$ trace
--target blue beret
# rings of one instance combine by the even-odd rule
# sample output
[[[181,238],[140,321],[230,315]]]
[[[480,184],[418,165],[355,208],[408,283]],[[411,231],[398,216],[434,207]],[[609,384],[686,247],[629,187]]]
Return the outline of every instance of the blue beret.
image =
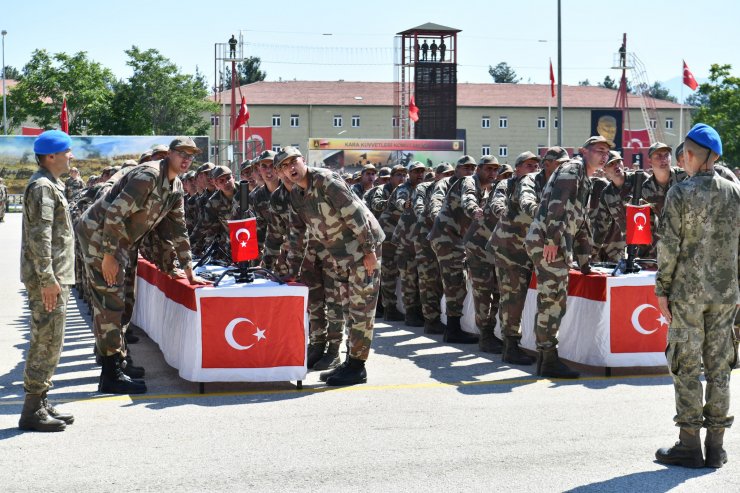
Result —
[[[718,155],[722,156],[722,141],[717,131],[712,127],[708,125],[700,123],[695,125],[686,136],[701,146],[711,150]]]
[[[72,141],[68,134],[59,130],[49,130],[40,134],[34,142],[34,153],[40,155],[49,155],[65,151],[71,148]]]

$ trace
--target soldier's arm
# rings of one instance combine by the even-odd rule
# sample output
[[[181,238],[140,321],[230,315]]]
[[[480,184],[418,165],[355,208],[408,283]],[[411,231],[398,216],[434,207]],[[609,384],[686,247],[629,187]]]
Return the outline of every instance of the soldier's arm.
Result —
[[[392,202],[396,209],[403,211],[406,205],[410,200],[410,188],[404,184],[397,187],[394,191],[394,193],[389,200],[389,202]]]
[[[384,187],[380,187],[380,189],[375,193],[371,199],[371,210],[377,213],[381,213],[386,207],[388,199],[384,195]]]
[[[536,190],[536,184],[534,178],[535,175],[527,175],[521,179],[518,188],[513,192],[519,194],[519,204],[522,211],[530,217],[533,218],[536,216],[539,205],[539,202]]]
[[[288,266],[290,275],[295,278],[299,275],[300,269],[305,253],[305,249],[307,241],[307,226],[300,214],[295,209],[290,203],[290,217],[288,237],[289,243],[289,251],[287,257]]]
[[[545,221],[546,233],[545,246],[561,246],[562,242],[562,237],[566,223],[569,219],[569,213],[575,206],[574,202],[576,195],[578,183],[578,177],[573,174],[561,174],[555,183],[551,183],[552,188],[549,199],[547,213]]]
[[[442,208],[444,204],[448,187],[449,182],[444,183],[439,181],[434,188],[431,194],[429,202],[429,210],[431,219],[434,220],[437,216]]]
[[[509,181],[514,179],[513,177],[508,179],[499,181],[496,186],[492,194],[490,194],[487,207],[489,207],[492,214],[500,219],[507,211],[507,197],[506,193]]]
[[[37,181],[24,197],[26,218],[29,226],[28,236],[29,240],[28,247],[31,253],[30,257],[35,272],[40,282],[41,287],[54,286],[57,282],[53,269],[52,256],[52,238],[55,204],[54,192],[49,184],[42,184]]]
[[[103,238],[102,245],[103,253],[115,256],[119,262],[123,261],[118,256],[127,255],[131,240],[126,229],[126,221],[128,217],[142,209],[151,193],[156,185],[156,177],[148,173],[139,173],[130,179],[107,209],[103,229]]]
[[[681,215],[682,203],[681,196],[676,187],[672,187],[667,193],[663,214],[663,219],[660,223],[660,240],[657,245],[658,271],[656,275],[656,283],[655,292],[656,296],[670,298],[671,288],[676,267],[682,234],[682,219]]]
[[[164,219],[168,219],[170,237],[162,239],[171,240],[181,268],[187,270],[192,270],[192,260],[191,249],[184,217],[184,210],[182,196],[180,196],[174,204],[172,208]]]
[[[351,230],[359,242],[362,252],[366,254],[375,252],[375,242],[368,219],[365,215],[366,211],[359,200],[355,198],[344,183],[332,178],[329,178],[321,184],[325,187],[325,195],[326,199],[334,209],[338,211],[344,222]]]
[[[476,211],[482,210],[478,201],[475,180],[471,177],[466,177],[462,180],[461,187],[461,204],[464,212],[468,217],[473,218]]]
[[[430,186],[417,186],[412,197],[412,207],[415,215],[418,222],[423,222],[426,216],[424,212],[425,212],[425,206],[427,194],[429,190]]]
[[[600,247],[605,242],[607,234],[611,225],[612,220],[607,202],[607,195],[609,192],[605,190],[599,199],[599,205],[592,225],[593,235],[593,242],[595,246]]]

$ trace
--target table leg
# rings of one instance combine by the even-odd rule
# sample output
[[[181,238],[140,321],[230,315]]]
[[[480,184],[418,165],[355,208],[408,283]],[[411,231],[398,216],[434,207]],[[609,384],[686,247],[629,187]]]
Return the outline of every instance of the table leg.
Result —
[[[612,375],[612,368],[610,367],[605,367],[605,376],[607,377],[611,377]]]
[[[205,392],[205,384],[204,382],[200,382],[199,385],[199,392],[200,394],[204,394]]]
[[[302,380],[298,380],[296,385],[296,389],[298,390],[302,390],[303,387]]]

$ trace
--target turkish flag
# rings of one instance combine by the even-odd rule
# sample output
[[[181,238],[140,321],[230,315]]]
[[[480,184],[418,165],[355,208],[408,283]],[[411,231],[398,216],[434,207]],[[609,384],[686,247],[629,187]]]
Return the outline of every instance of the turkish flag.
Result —
[[[685,61],[683,61],[683,83],[693,90],[696,90],[699,85],[692,73],[689,69]]]
[[[231,249],[232,260],[235,263],[256,259],[259,255],[258,243],[256,225],[256,218],[247,218],[249,219],[228,221]]]
[[[413,122],[417,122],[419,119],[419,109],[416,105],[414,96],[410,97],[409,105],[408,114],[409,112],[409,117]]]
[[[248,108],[246,102],[245,96],[242,96],[240,109],[237,117],[233,124],[232,130],[236,129],[247,123],[250,117]]]
[[[550,59],[550,73],[551,93],[551,97],[555,98],[555,78],[552,63]]]
[[[652,241],[650,222],[650,217],[651,211],[649,205],[639,206],[631,205],[627,205],[626,218],[627,227],[626,234],[626,243],[629,245],[650,245]]]
[[[201,325],[202,368],[267,368],[291,366],[304,366],[306,354],[304,298],[300,296],[265,296],[263,297],[204,297],[200,299]]]
[[[63,100],[63,103],[60,116],[60,129],[65,133],[69,134],[69,122],[67,105],[66,100],[66,96]]]
[[[610,347],[612,353],[664,352],[666,348],[667,342],[668,323],[658,308],[658,302],[654,292],[654,286],[649,285],[645,286],[624,286],[611,288],[610,325]]]

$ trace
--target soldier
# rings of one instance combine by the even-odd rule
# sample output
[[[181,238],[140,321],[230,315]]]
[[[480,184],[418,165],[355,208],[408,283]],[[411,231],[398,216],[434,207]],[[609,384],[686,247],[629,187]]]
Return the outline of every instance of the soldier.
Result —
[[[278,219],[274,216],[270,207],[270,197],[280,184],[280,178],[274,168],[273,163],[276,152],[269,150],[264,150],[256,160],[259,173],[264,181],[264,185],[256,189],[250,196],[250,202],[257,219],[258,241],[261,235],[263,240],[260,245],[261,259],[261,265],[268,269],[273,269],[275,262],[279,256],[283,240],[282,236],[275,230],[280,228],[277,223]]]
[[[675,151],[676,163],[677,167],[681,168],[682,170],[684,167],[684,155],[683,151],[684,146],[684,142],[681,142],[677,147]]]
[[[7,189],[4,183],[4,179],[0,177],[0,222],[4,222],[4,218],[7,207],[8,197]]]
[[[716,130],[706,124],[697,124],[688,132],[684,147],[684,168],[691,177],[668,190],[660,226],[660,241],[658,245],[658,269],[655,292],[664,321],[669,324],[667,362],[674,383],[676,407],[675,424],[680,427],[679,440],[673,447],[659,449],[655,456],[658,462],[689,467],[722,467],[727,461],[727,454],[723,447],[724,431],[732,425],[734,418],[729,415],[731,371],[737,360],[737,353],[733,343],[733,322],[740,299],[738,288],[738,245],[740,241],[740,186],[718,176],[712,166],[722,153],[722,142]],[[706,459],[702,454],[700,430],[707,427],[705,443]],[[706,393],[703,392],[701,381],[702,364],[706,380]]]
[[[377,177],[377,170],[372,164],[365,164],[362,168],[359,181],[352,186],[352,191],[361,199],[364,197],[365,193],[374,187]]]
[[[466,214],[462,201],[462,178],[473,174],[477,163],[470,155],[466,155],[457,160],[456,171],[460,173],[457,181],[450,185],[441,208],[440,208],[428,237],[435,253],[439,264],[443,288],[446,300],[447,325],[443,338],[444,342],[470,344],[478,342],[479,336],[462,331],[460,321],[462,314],[464,300],[467,294],[466,275],[464,268],[465,252],[462,238],[470,224],[471,220]],[[433,194],[432,201],[432,211],[434,211],[435,196],[439,204],[438,188]]]
[[[481,157],[475,175],[463,178],[461,185],[462,189],[462,207],[466,215],[472,219],[463,238],[467,271],[472,283],[476,325],[480,333],[479,349],[484,352],[500,354],[502,349],[501,342],[494,334],[499,303],[499,288],[495,272],[493,254],[484,248],[498,219],[492,212],[491,208],[487,205],[492,186],[500,166],[496,157],[487,155]]]
[[[142,153],[138,161],[139,164],[150,161],[151,160],[152,152],[154,152],[150,149]]]
[[[520,365],[531,365],[534,360],[520,349],[521,331],[521,317],[533,269],[532,263],[526,251],[524,240],[535,213],[539,200],[535,192],[536,187],[541,191],[549,176],[545,173],[552,172],[560,163],[569,160],[567,152],[559,147],[552,147],[546,153],[543,160],[544,171],[536,175],[541,159],[531,152],[522,153],[517,158],[515,164],[515,175],[507,179],[503,179],[504,171],[499,169],[500,178],[486,206],[498,219],[486,248],[487,252],[493,252],[495,270],[499,285],[501,330],[503,339],[502,362]]]
[[[391,168],[386,166],[380,168],[377,176],[377,180],[375,182],[375,186],[381,186],[386,184],[390,180],[391,174]]]
[[[186,226],[190,235],[193,230],[197,216],[197,203],[195,199],[197,192],[197,187],[195,183],[195,178],[196,174],[195,171],[188,171],[181,180],[182,182],[185,194],[184,201],[184,211],[186,222]]]
[[[65,195],[68,202],[72,201],[73,197],[81,190],[85,187],[85,183],[80,177],[79,171],[76,167],[72,167],[69,171],[69,176],[65,183]]]
[[[574,256],[584,274],[590,271],[588,263],[591,252],[591,245],[588,215],[589,196],[591,189],[591,177],[597,169],[603,168],[608,158],[612,144],[602,136],[593,136],[586,141],[581,149],[583,159],[573,159],[559,167],[550,178],[545,187],[537,213],[530,227],[525,241],[527,250],[533,262],[536,275],[538,292],[537,303],[538,310],[535,331],[538,352],[537,375],[558,378],[578,378],[579,374],[566,366],[558,357],[556,336],[566,308],[569,267]]]
[[[626,176],[622,156],[616,151],[610,151],[610,156],[604,168],[604,172],[609,184],[601,193],[596,213],[592,215],[593,245],[593,260],[598,261],[604,261],[617,262],[624,257],[626,245],[625,238],[625,231],[619,227],[626,227],[626,216],[622,217],[620,221],[615,220],[613,214],[626,214],[623,204],[629,202],[622,198],[621,193],[631,193],[634,176],[632,172],[630,182],[625,188]]]
[[[209,245],[205,243],[205,231],[210,228],[209,218],[204,215],[205,207],[211,195],[216,191],[210,178],[210,172],[215,166],[213,163],[207,162],[198,167],[196,171],[196,186],[198,194],[195,200],[195,206],[197,213],[197,217],[194,224],[193,229],[189,236],[192,253],[197,257],[202,256],[205,252]]]
[[[236,189],[232,172],[228,166],[220,165],[213,168],[210,172],[210,178],[217,189],[206,204],[203,213],[207,218],[208,228],[203,231],[205,244],[209,245],[215,242],[219,245],[214,254],[213,259],[231,263],[229,232],[227,221],[233,219]]]
[[[150,161],[158,161],[167,157],[169,150],[168,146],[163,144],[157,144],[152,148],[151,153]]]
[[[182,185],[177,175],[187,170],[195,155],[200,151],[189,137],[173,139],[167,159],[136,166],[124,175],[98,200],[87,210],[76,227],[76,232],[84,258],[86,275],[92,292],[93,324],[98,352],[102,357],[102,371],[99,383],[99,392],[130,394],[147,392],[143,381],[132,380],[124,374],[122,365],[123,359],[122,315],[124,310],[124,290],[123,279],[130,260],[129,251],[138,246],[144,235],[156,228],[161,237],[172,241],[185,277],[193,284],[206,284],[192,272],[190,248],[184,221]]]
[[[320,379],[331,386],[350,385],[367,382],[365,363],[368,357],[373,335],[373,317],[379,289],[378,261],[376,253],[384,236],[376,219],[335,172],[326,169],[307,167],[299,150],[290,146],[283,149],[275,159],[277,167],[287,167],[285,174],[296,185],[291,192],[291,201],[305,231],[316,239],[326,249],[318,253],[326,263],[326,268],[338,283],[346,284],[348,292],[347,298],[349,338],[348,356],[344,363],[320,375]]]
[[[60,413],[47,401],[47,392],[53,385],[51,381],[60,358],[64,337],[65,319],[70,286],[75,283],[74,270],[74,241],[71,222],[64,193],[65,188],[59,177],[69,170],[69,163],[72,158],[71,139],[66,133],[56,130],[42,132],[34,143],[34,150],[39,168],[30,179],[24,192],[21,253],[21,280],[26,288],[30,314],[30,340],[24,373],[25,400],[19,423],[19,429],[48,432],[65,430],[66,425],[74,422],[73,415]]]

